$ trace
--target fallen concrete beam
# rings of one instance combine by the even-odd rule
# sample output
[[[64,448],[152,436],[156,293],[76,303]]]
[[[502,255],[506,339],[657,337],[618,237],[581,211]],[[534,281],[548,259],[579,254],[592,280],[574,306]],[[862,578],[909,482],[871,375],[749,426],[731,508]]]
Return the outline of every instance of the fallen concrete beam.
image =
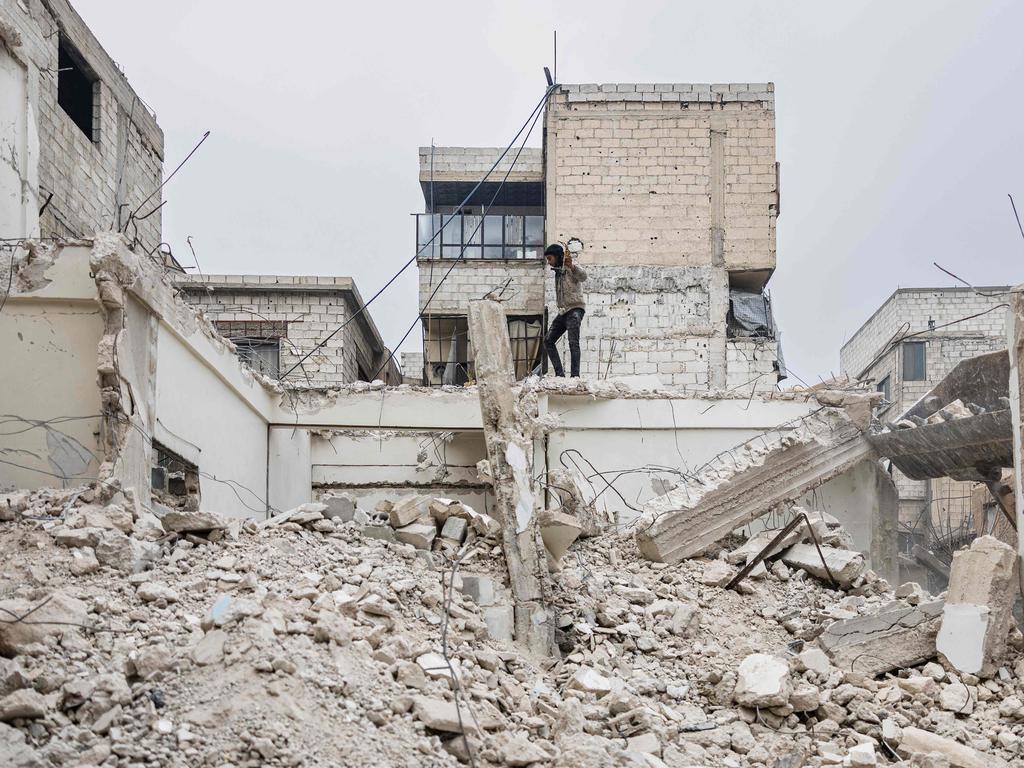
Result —
[[[959,672],[987,678],[995,674],[1005,654],[1008,635],[1012,621],[1012,610],[1018,591],[1018,558],[1012,547],[991,536],[982,536],[974,541],[969,549],[956,552],[953,557],[948,591],[936,644],[940,659]]]
[[[935,656],[935,640],[941,618],[942,601],[933,601],[912,607],[897,603],[890,604],[876,614],[838,621],[828,626],[819,638],[819,643],[837,667],[843,670],[873,676],[896,669],[920,664]]]
[[[475,352],[475,366],[484,432],[494,491],[503,547],[513,593],[515,638],[535,655],[548,656],[554,652],[554,623],[549,615],[550,579],[540,531],[538,500],[535,493],[533,477],[533,445],[522,421],[531,415],[521,411],[513,393],[514,370],[506,316],[501,303],[485,299],[469,302],[469,333]]]
[[[689,482],[647,503],[638,524],[637,540],[641,553],[650,560],[673,563],[695,556],[739,527],[759,517],[779,505],[791,501],[876,454],[863,435],[859,410],[856,423],[848,414],[846,408],[824,406],[818,410],[790,424],[768,432],[720,455],[696,482]]]

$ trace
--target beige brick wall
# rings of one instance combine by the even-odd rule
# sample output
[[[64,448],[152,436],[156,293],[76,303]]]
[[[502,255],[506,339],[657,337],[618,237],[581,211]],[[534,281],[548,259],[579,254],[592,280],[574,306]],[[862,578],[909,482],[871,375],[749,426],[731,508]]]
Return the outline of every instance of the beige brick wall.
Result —
[[[118,201],[125,203],[124,218],[158,187],[162,177],[163,134],[147,107],[138,99],[126,79],[66,0],[20,2],[5,0],[0,5],[0,20],[19,33],[20,45],[12,47],[13,54],[29,66],[29,100],[37,120],[39,144],[39,200],[44,203],[52,192],[53,196],[39,223],[43,237],[83,237],[111,229],[116,221]],[[58,41],[62,30],[99,79],[94,139],[86,136],[57,103]],[[130,238],[137,237],[141,247],[148,251],[161,243],[161,211],[157,211],[127,230]],[[138,213],[145,214],[160,204],[161,196],[157,193]]]
[[[714,174],[720,173],[724,188],[721,226],[724,231],[724,266],[728,269],[773,269],[775,264],[776,173],[775,163],[774,88],[769,84],[693,85],[621,84],[564,86],[551,97],[545,119],[548,238],[554,240],[577,236],[585,242],[588,264],[644,264],[674,266],[710,265],[712,261],[712,220],[711,191]],[[715,170],[712,156],[712,130],[723,135],[722,168]]]

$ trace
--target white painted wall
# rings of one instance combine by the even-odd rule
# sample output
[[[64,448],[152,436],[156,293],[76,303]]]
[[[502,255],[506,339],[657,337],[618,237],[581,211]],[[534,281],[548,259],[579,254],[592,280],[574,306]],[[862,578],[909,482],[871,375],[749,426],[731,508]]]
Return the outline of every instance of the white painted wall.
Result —
[[[163,323],[159,327],[155,414],[160,429],[198,448],[202,508],[234,516],[265,516],[266,507],[267,471],[267,421],[257,408],[225,382],[219,365],[237,365],[237,359],[228,353],[220,360],[203,355]]]
[[[677,483],[678,475],[671,471],[623,472],[627,470],[656,466],[694,471],[717,454],[758,435],[766,429],[808,414],[813,406],[799,401],[744,399],[715,401],[696,399],[631,399],[594,400],[583,396],[549,395],[547,407],[548,413],[559,416],[563,426],[549,433],[547,444],[547,465],[550,470],[576,461],[579,471],[589,478],[599,502],[622,526],[633,520],[644,503]],[[615,488],[622,497],[605,487],[607,480],[614,480]]]
[[[37,128],[29,97],[29,82],[27,68],[0,39],[0,158],[0,230],[6,238],[30,236],[39,234],[38,209],[38,141]],[[0,260],[9,257],[10,251],[0,254]]]
[[[349,492],[368,503],[384,498],[394,499],[407,493],[420,493],[457,499],[481,511],[494,503],[490,492],[477,478],[476,463],[487,456],[482,430],[470,430],[453,432],[398,430],[345,430],[318,434],[311,440],[312,482],[319,492]]]
[[[65,247],[61,260],[40,274],[33,290],[20,291],[16,281],[0,316],[0,488],[30,488],[72,486],[97,475],[101,450],[98,441],[100,398],[96,383],[97,347],[103,328],[94,283],[88,276],[88,247]],[[17,419],[48,421],[45,425],[33,426]],[[6,271],[0,297],[6,292]],[[71,476],[66,483],[59,477],[66,474]]]
[[[311,447],[311,435],[310,430],[284,426],[270,427],[268,441],[268,497],[271,515],[278,511],[287,511],[312,500]]]

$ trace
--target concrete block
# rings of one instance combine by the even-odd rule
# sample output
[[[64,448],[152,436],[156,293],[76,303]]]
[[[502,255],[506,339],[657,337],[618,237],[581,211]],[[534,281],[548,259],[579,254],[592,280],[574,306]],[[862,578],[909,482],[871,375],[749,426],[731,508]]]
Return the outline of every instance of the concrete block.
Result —
[[[427,523],[418,522],[395,529],[394,534],[397,540],[411,545],[418,549],[429,551],[437,534],[437,529],[432,521]]]
[[[1012,607],[1018,591],[1018,557],[1011,547],[991,536],[982,536],[974,541],[969,549],[955,552],[951,566],[949,586],[937,641],[937,650],[942,661],[959,672],[988,678],[995,674],[1005,654],[1008,634],[1012,621]]]
[[[849,587],[856,578],[863,572],[865,565],[863,553],[855,551],[822,546],[820,555],[817,547],[812,544],[797,544],[782,552],[782,560],[788,566],[801,569],[823,580],[828,580],[829,571],[841,587]],[[825,557],[825,564],[822,563],[821,554]],[[825,565],[829,566],[827,571]]]
[[[464,540],[468,529],[468,524],[466,520],[458,517],[449,517],[444,523],[441,530],[441,537],[447,539],[460,543]]]
[[[394,504],[389,512],[389,521],[392,526],[397,529],[414,523],[420,516],[423,512],[423,508],[425,501],[425,497],[418,495],[404,497]]]
[[[935,640],[942,614],[942,601],[933,601],[912,607],[897,603],[890,603],[874,614],[839,621],[829,625],[819,639],[819,643],[836,666],[846,672],[854,672],[872,676],[900,668],[914,666],[935,657]]]

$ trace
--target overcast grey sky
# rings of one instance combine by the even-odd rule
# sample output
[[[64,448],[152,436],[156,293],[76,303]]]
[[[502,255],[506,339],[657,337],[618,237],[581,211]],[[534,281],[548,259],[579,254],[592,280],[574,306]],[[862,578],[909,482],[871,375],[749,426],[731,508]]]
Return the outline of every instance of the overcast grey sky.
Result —
[[[1011,192],[1024,212],[1024,161],[1021,144],[1024,3],[1013,0],[829,2],[823,0],[703,3],[658,1],[359,3],[160,0],[71,0],[158,118],[166,137],[165,170],[171,171],[206,129],[213,134],[165,192],[165,237],[183,263],[190,262],[185,237],[191,234],[204,272],[351,274],[366,299],[414,252],[411,212],[423,210],[417,179],[418,145],[505,145],[544,90],[542,66],[551,62],[551,32],[558,29],[560,82],[775,82],[778,154],[782,167],[782,212],[778,227],[778,267],[770,285],[790,367],[808,381],[838,368],[838,348],[896,287],[953,284],[931,264],[934,260],[978,285],[1021,282],[1024,247],[1006,196]],[[387,344],[395,344],[416,316],[415,267],[371,308]]]

